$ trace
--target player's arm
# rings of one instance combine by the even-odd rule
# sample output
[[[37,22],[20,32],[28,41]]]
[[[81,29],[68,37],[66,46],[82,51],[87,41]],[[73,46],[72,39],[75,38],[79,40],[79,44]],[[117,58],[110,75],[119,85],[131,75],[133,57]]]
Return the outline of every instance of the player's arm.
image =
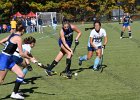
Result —
[[[8,40],[9,36],[7,36],[7,37],[2,39],[1,41],[0,39],[0,44],[4,46],[5,46],[5,42]]]
[[[93,37],[90,37],[90,44],[92,47],[97,49],[98,48],[94,45],[93,41]]]
[[[60,33],[60,37],[62,41],[62,43],[64,46],[68,51],[72,52],[72,49],[67,45],[64,34],[63,30],[61,29]]]
[[[30,59],[33,57],[30,57],[26,54],[23,52],[22,45],[22,39],[21,38],[17,36],[16,39],[17,37],[17,41],[16,42],[18,46],[19,52],[20,55],[25,58]]]
[[[81,32],[78,28],[77,26],[73,25],[71,25],[71,27],[74,31],[78,33],[78,35],[77,35],[75,40],[78,40],[82,33]]]
[[[94,37],[93,39],[94,35],[94,33],[93,29],[90,33],[90,37],[89,35],[90,39],[90,44],[92,47],[97,49],[97,48],[94,43],[93,40],[94,42]]]
[[[29,60],[31,60],[31,62],[36,63],[38,63],[38,61],[32,54],[28,52],[27,55],[33,58]]]
[[[30,65],[30,60],[31,62],[36,64],[42,68],[46,68],[46,66],[38,61],[32,54],[26,51],[27,55],[33,58],[31,59],[29,59],[25,58],[26,63],[29,65]]]
[[[130,18],[130,22],[133,23],[133,21],[131,17]]]
[[[103,46],[105,47],[108,41],[107,35],[106,37],[105,35],[104,40]]]
[[[32,71],[33,69],[31,65],[30,64],[30,60],[26,58],[24,58],[26,65],[26,69],[27,67],[28,71]],[[28,55],[28,51],[25,51],[24,54],[27,55]]]
[[[103,47],[105,48],[106,45],[108,41],[107,35],[105,30],[104,29],[103,36],[104,36],[104,40]]]
[[[125,18],[124,16],[121,20],[121,24],[122,23],[124,22],[124,18]]]
[[[35,63],[39,62],[34,58],[32,54],[27,51],[23,52],[28,56],[32,58],[30,59],[24,58],[27,64],[30,64],[30,61],[34,63]]]

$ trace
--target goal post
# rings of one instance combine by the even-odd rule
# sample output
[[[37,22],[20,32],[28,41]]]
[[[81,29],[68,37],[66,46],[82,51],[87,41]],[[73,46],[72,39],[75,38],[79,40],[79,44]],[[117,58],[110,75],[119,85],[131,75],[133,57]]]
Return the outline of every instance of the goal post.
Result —
[[[53,31],[53,27],[52,29],[53,23],[53,18],[55,18],[57,22],[57,24],[61,24],[62,22],[62,14],[61,13],[51,12],[36,12],[36,19],[38,30],[39,30],[40,26],[38,23],[38,19],[41,19],[42,21],[42,25],[41,25],[43,32],[41,33],[45,33],[45,32],[49,33],[47,32],[46,27],[51,27],[48,29]],[[39,32],[39,31],[38,31],[38,32]]]
[[[53,24],[53,18],[55,17],[58,23],[61,23],[62,22],[62,18],[61,13],[51,12],[36,12],[37,20],[37,26],[38,24],[38,18],[42,19],[43,25],[44,26],[52,26]]]

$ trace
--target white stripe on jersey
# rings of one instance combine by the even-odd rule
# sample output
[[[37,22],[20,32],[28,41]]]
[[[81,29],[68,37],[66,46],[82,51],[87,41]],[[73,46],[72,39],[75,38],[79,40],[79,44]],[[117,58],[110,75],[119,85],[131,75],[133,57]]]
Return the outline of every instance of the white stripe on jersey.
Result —
[[[91,47],[90,42],[90,37],[94,38],[93,39],[93,44],[98,47],[98,46],[102,46],[102,38],[105,37],[106,37],[106,31],[102,28],[101,28],[99,33],[96,32],[94,28],[90,33],[89,39],[88,42],[88,47]]]

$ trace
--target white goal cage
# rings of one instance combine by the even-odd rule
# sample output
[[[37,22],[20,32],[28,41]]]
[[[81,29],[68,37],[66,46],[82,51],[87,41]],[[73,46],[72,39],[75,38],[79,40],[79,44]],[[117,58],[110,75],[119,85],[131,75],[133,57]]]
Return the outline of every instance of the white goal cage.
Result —
[[[37,24],[38,27],[38,18],[42,19],[42,23],[43,21],[42,26],[52,26],[53,24],[53,18],[55,17],[57,21],[58,24],[62,22],[62,18],[61,13],[51,12],[36,12]]]

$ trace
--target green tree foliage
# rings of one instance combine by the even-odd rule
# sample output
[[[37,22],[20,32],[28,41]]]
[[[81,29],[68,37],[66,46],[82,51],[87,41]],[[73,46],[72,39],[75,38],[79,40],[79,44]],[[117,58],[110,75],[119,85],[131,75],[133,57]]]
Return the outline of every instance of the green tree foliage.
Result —
[[[135,5],[136,0],[0,0],[0,19],[12,16],[14,14],[18,11],[22,13],[22,14],[26,14],[30,12],[31,11],[35,12],[40,11],[47,12],[56,12],[61,13],[65,16],[70,19],[75,19],[82,20],[87,19],[95,14],[98,16],[102,15],[106,15],[110,13],[112,9],[118,9],[119,7],[125,11],[127,12],[131,12],[132,13],[134,11]]]

